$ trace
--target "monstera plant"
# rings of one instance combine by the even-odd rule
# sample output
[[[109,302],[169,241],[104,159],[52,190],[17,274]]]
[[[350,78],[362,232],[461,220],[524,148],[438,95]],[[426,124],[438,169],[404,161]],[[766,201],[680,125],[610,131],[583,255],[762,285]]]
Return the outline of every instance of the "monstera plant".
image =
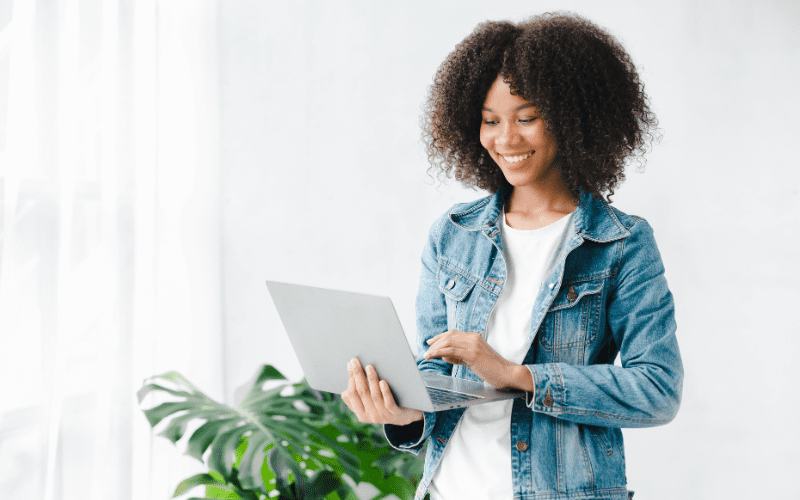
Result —
[[[234,407],[214,401],[175,371],[147,379],[138,394],[140,405],[150,393],[165,401],[143,411],[152,427],[164,428],[159,434],[175,443],[184,438],[188,455],[206,463],[210,472],[193,476],[179,483],[174,496],[179,496],[198,486],[206,486],[206,498],[240,498],[248,500],[261,500],[266,498],[348,500],[357,499],[354,487],[359,483],[371,483],[378,490],[373,499],[384,498],[393,494],[402,499],[413,498],[415,483],[419,480],[423,465],[420,458],[394,450],[388,445],[379,426],[358,422],[337,396],[313,390],[304,381],[292,384],[274,367],[265,364],[247,385],[237,391],[237,401]],[[200,425],[192,425],[193,431],[187,432],[193,419]]]

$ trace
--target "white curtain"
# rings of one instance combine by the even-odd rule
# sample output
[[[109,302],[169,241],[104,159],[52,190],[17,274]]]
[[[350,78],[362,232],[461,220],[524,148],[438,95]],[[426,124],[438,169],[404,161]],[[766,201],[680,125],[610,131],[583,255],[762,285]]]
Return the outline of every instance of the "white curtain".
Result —
[[[19,499],[168,499],[179,480],[202,468],[198,462],[182,457],[166,439],[154,437],[136,402],[135,392],[146,376],[178,369],[210,394],[222,400],[221,283],[218,153],[219,134],[216,53],[216,1],[207,0],[0,0],[0,497]]]

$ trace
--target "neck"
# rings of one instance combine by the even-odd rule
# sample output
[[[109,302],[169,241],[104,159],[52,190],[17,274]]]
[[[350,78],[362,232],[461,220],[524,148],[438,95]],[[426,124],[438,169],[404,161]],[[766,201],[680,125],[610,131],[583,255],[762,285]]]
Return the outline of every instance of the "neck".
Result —
[[[577,203],[561,180],[557,182],[543,185],[537,184],[513,187],[506,205],[506,212],[512,212],[533,217],[538,215],[551,213],[565,215],[574,211]]]

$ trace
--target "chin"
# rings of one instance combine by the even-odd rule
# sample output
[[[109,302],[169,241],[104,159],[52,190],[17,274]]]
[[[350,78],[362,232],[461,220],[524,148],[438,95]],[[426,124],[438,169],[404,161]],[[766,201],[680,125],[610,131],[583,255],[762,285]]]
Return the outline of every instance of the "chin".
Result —
[[[523,186],[530,185],[533,181],[530,176],[525,173],[519,172],[503,172],[504,178],[511,186],[515,187],[519,187]]]

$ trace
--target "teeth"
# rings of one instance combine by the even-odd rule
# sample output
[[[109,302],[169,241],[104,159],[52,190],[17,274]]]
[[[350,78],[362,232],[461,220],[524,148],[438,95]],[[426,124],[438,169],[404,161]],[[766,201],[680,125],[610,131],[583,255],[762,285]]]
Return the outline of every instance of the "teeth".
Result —
[[[511,163],[516,163],[521,161],[529,157],[533,152],[527,154],[518,156],[511,156],[499,155],[501,156],[507,161]]]

